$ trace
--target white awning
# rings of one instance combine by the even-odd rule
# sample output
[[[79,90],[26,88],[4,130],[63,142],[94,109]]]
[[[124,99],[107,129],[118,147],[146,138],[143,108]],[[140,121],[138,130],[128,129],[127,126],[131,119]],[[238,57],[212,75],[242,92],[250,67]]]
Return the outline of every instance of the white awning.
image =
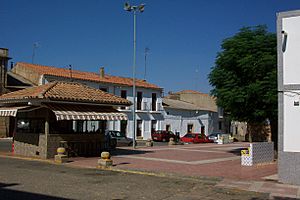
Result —
[[[127,120],[127,115],[116,110],[110,107],[88,106],[81,105],[77,105],[57,104],[51,104],[46,106],[53,111],[56,116],[57,121],[58,120]]]
[[[21,106],[19,107],[0,107],[0,116],[4,117],[13,116],[11,117],[16,117],[18,110],[20,110],[28,107],[30,106]]]

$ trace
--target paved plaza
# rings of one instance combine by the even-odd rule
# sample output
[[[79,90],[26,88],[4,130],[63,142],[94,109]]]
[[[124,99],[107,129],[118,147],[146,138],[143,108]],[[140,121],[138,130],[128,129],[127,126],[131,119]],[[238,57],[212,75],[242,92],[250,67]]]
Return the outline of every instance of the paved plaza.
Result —
[[[111,154],[114,165],[112,170],[118,171],[148,173],[148,174],[164,176],[166,174],[173,176],[180,176],[201,178],[206,177],[215,178],[219,181],[217,186],[221,187],[245,190],[249,191],[269,193],[271,198],[288,198],[293,199],[300,198],[300,187],[291,185],[283,184],[277,182],[277,162],[256,165],[251,167],[247,166],[241,166],[240,155],[240,151],[248,147],[250,143],[235,143],[222,145],[214,144],[195,144],[166,146],[140,147],[134,150],[130,147],[119,148]],[[75,158],[67,165],[79,167],[92,168],[96,168],[98,158]]]
[[[111,154],[114,164],[114,169],[137,169],[142,171],[155,172],[175,173],[190,176],[206,176],[245,180],[260,180],[265,177],[273,175],[277,173],[277,162],[260,165],[253,167],[242,167],[240,163],[240,151],[250,145],[247,143],[238,143],[222,145],[214,144],[196,144],[150,147],[140,147],[133,151],[131,147],[121,148]],[[76,158],[69,164],[76,166],[95,167],[97,163],[96,160],[99,158]]]
[[[223,188],[215,186],[218,181],[214,179],[204,179],[173,177],[165,177],[151,176],[143,174],[138,174],[118,172],[107,170],[91,169],[68,167],[65,165],[58,165],[41,162],[9,158],[0,158],[0,199],[7,200],[97,200],[154,200],[254,200],[263,200],[268,198],[268,194]]]
[[[175,145],[171,146],[163,145],[151,147],[139,146],[135,150],[130,147],[122,147],[112,152],[113,166],[110,171],[151,176],[163,178],[168,177],[173,177],[182,180],[190,179],[213,183],[214,187],[263,193],[268,193],[271,199],[295,199],[300,197],[300,187],[286,184],[282,184],[277,181],[277,162],[263,164],[250,167],[241,166],[240,162],[240,151],[248,147],[250,143],[234,143],[221,145],[215,144],[195,144]],[[95,170],[97,166],[98,157],[91,157],[87,158],[79,157],[69,158],[69,162],[62,165],[72,168],[82,168]],[[7,152],[1,152],[2,157],[9,157],[22,158]],[[48,162],[53,163],[51,158]]]

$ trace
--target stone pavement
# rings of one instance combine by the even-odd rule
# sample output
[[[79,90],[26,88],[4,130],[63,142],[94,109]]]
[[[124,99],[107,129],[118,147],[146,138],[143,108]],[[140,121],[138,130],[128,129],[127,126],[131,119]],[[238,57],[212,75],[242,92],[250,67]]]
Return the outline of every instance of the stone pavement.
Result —
[[[276,199],[280,199],[284,197],[289,198],[300,198],[300,187],[278,183],[276,179],[267,178],[276,176],[277,172],[277,162],[258,165],[250,167],[240,166],[240,150],[245,148],[250,144],[246,143],[235,143],[233,144],[220,145],[214,144],[195,144],[152,147],[140,147],[134,150],[130,147],[120,148],[112,153],[112,158],[114,165],[112,170],[119,170],[135,172],[150,172],[156,174],[161,174],[161,173],[193,177],[216,177],[221,180],[216,186],[260,192],[270,193],[270,197]],[[65,165],[89,168],[96,168],[98,158],[73,158],[71,162]]]

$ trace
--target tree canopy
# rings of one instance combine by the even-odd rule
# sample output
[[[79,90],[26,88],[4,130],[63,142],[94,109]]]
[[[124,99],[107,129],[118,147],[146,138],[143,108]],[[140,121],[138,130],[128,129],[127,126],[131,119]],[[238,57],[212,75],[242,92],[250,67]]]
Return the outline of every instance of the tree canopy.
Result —
[[[239,32],[232,37],[225,39],[221,46],[221,52],[218,53],[215,63],[209,76],[210,83],[213,87],[211,92],[217,99],[217,105],[224,108],[230,115],[233,120],[255,123],[261,123],[267,120],[277,120],[277,51],[276,34],[267,32],[267,26],[243,27]]]

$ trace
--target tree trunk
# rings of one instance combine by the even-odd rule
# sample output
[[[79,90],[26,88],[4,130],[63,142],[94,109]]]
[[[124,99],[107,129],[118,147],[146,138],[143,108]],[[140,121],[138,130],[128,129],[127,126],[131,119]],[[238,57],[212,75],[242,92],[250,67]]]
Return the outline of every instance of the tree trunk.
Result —
[[[249,135],[249,142],[263,142],[267,141],[267,138],[270,132],[269,128],[268,127],[265,123],[261,123],[249,122],[247,124],[247,132]]]
[[[273,143],[274,141],[274,148],[276,152],[278,149],[278,123],[277,119],[272,119],[271,121],[270,119],[271,131],[271,139]]]

